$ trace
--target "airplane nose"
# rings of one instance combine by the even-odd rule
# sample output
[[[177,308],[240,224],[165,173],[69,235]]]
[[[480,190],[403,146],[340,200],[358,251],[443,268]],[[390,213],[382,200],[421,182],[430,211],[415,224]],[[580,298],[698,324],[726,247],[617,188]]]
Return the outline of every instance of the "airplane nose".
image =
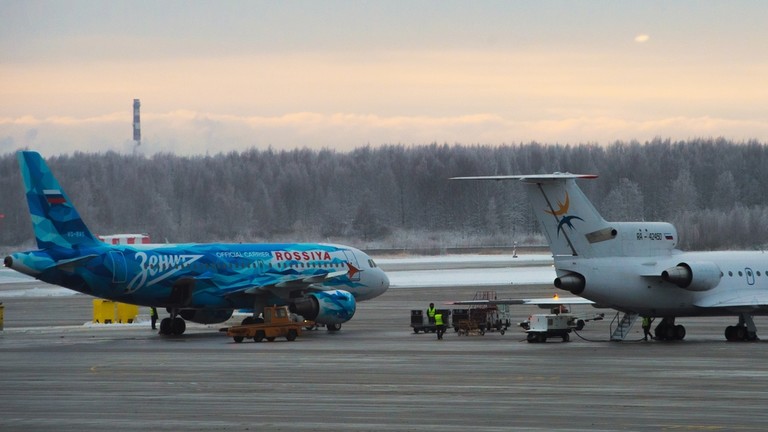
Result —
[[[386,291],[389,287],[390,282],[388,277],[385,272],[381,271],[381,286],[382,292]]]

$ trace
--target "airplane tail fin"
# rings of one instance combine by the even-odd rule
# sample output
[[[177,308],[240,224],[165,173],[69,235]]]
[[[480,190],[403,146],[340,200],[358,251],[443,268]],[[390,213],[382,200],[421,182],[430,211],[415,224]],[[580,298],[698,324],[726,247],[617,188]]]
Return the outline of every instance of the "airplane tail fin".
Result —
[[[99,244],[100,242],[88,229],[69,198],[56,179],[39,153],[31,151],[20,151],[18,155],[20,169],[25,186],[27,199],[37,244],[40,249],[44,249],[56,246],[70,248]]]
[[[461,180],[519,180],[525,184],[534,212],[548,239],[553,256],[571,256],[592,257],[609,255],[608,251],[600,246],[601,242],[615,238],[618,232],[607,223],[576,184],[576,179],[594,179],[597,175],[587,175],[563,173],[544,175],[472,177],[460,177],[454,179]]]
[[[550,176],[529,176],[519,179],[524,182],[535,213],[547,236],[554,256],[570,256],[593,257],[607,255],[601,252],[600,243],[615,238],[618,233],[599,213],[576,183],[577,178],[597,178],[594,175],[554,174]]]

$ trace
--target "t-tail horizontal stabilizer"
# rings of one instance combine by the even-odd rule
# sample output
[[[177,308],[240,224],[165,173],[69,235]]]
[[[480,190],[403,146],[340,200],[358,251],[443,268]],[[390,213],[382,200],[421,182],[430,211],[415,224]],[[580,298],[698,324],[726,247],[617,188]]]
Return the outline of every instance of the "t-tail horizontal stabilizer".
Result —
[[[553,173],[554,174],[501,176],[457,177],[453,180],[518,180],[524,183],[537,219],[544,229],[554,256],[573,256],[592,257],[596,255],[592,244],[615,236],[615,232],[603,218],[576,184],[575,179],[596,179],[597,175],[587,174]]]

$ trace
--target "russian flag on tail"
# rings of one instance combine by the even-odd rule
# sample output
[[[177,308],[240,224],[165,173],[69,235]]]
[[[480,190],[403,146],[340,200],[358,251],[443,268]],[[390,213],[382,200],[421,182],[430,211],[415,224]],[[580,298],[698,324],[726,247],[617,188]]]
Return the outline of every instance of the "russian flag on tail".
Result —
[[[56,205],[65,203],[66,201],[61,191],[57,189],[55,190],[51,189],[47,189],[43,191],[45,197],[47,201],[51,205]]]

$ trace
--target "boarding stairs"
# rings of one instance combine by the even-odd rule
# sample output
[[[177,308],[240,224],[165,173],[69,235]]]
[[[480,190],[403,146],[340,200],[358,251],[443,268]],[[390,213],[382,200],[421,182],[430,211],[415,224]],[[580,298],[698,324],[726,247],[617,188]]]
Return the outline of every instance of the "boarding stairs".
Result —
[[[629,333],[639,314],[635,313],[624,313],[622,317],[622,312],[618,312],[611,323],[610,328],[612,329],[610,341],[623,341]]]

